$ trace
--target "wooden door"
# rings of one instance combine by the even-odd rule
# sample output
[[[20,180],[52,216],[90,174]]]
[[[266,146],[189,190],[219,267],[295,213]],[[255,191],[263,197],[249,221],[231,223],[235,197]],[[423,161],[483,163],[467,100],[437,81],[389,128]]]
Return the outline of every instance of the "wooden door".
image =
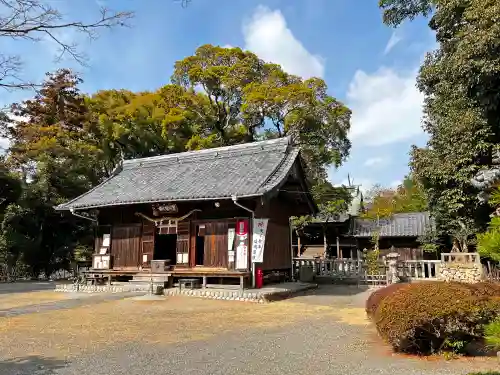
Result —
[[[204,254],[204,266],[218,268],[228,268],[227,254],[228,252],[227,244],[228,222],[212,222],[206,224],[205,231]]]
[[[141,246],[141,256],[139,260],[143,268],[151,268],[151,260],[153,259],[155,242],[154,241],[155,235],[155,231],[156,227],[153,223],[145,222],[142,227]]]
[[[111,253],[113,256],[113,268],[120,269],[138,269],[140,264],[139,260],[140,250],[141,228],[141,224],[135,225],[123,225],[113,226],[111,238]]]
[[[189,266],[190,261],[189,256],[189,251],[190,229],[190,223],[191,222],[187,221],[177,223],[177,234],[176,257],[176,265],[183,266]]]

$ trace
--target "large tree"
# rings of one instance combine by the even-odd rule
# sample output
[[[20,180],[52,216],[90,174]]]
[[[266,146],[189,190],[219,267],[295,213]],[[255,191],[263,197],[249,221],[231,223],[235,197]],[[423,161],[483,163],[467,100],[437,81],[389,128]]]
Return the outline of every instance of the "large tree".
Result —
[[[80,63],[85,63],[85,57],[74,43],[68,42],[61,36],[61,32],[69,30],[86,35],[89,39],[95,39],[98,35],[99,31],[103,29],[126,25],[127,20],[134,15],[130,12],[113,12],[106,8],[101,8],[100,14],[91,21],[85,22],[65,17],[62,12],[57,9],[54,2],[39,0],[0,0],[0,37],[16,40],[26,40],[36,43],[43,41],[56,44],[59,49],[56,59],[60,59],[67,54]],[[7,89],[26,88],[37,86],[38,82],[27,81],[21,77],[23,60],[21,56],[3,51],[0,55],[0,87]]]
[[[86,129],[88,114],[84,96],[77,90],[80,79],[68,70],[60,70],[48,76],[38,94],[32,99],[13,105],[13,112],[20,118],[14,123],[4,122],[2,128],[2,134],[8,137],[11,145],[5,161],[12,171],[17,171],[22,177],[23,192],[19,198],[7,206],[1,222],[1,245],[7,263],[10,268],[21,260],[27,265],[33,277],[44,271],[48,276],[54,268],[68,265],[74,248],[82,241],[88,245],[90,229],[88,222],[84,222],[70,215],[63,215],[53,210],[55,206],[84,192],[100,181],[101,175],[96,169],[97,154],[92,135]]]
[[[477,198],[478,191],[471,181],[479,169],[491,167],[500,145],[500,93],[497,88],[500,84],[500,23],[498,19],[500,4],[497,0],[469,0],[465,1],[449,0],[381,0],[380,5],[384,11],[384,22],[395,27],[408,18],[413,18],[420,14],[431,16],[429,26],[436,34],[438,49],[428,54],[418,76],[418,86],[425,95],[424,120],[424,129],[429,136],[427,146],[423,148],[413,147],[411,164],[416,178],[423,184],[429,199],[429,205],[440,229],[455,237],[457,247],[465,251],[472,234],[478,229],[483,228],[488,219],[489,208]]]
[[[339,166],[349,153],[350,145],[347,135],[350,125],[350,110],[328,93],[325,82],[318,78],[304,79],[284,72],[279,65],[265,62],[252,53],[238,48],[225,48],[209,45],[198,47],[194,55],[176,62],[172,82],[187,89],[200,91],[204,94],[181,104],[195,114],[203,132],[212,140],[214,145],[224,145],[290,135],[303,147],[303,152],[306,159],[309,175],[313,180],[326,178],[326,166],[331,164]]]
[[[167,85],[155,91],[135,93],[125,90],[110,90],[100,91],[90,97],[86,101],[89,116],[86,129],[92,136],[92,141],[97,151],[100,168],[106,176],[110,175],[113,169],[124,159],[153,156],[184,151],[188,149],[211,144],[200,130],[202,126],[197,122],[196,111],[196,103],[187,103],[199,98],[195,93],[188,92],[180,86],[172,85]]]

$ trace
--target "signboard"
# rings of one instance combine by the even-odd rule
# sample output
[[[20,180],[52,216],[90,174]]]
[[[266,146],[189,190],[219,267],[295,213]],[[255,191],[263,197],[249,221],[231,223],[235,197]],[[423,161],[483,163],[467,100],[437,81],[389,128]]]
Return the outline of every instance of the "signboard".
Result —
[[[262,263],[264,259],[264,252],[266,233],[267,231],[268,219],[259,218],[261,219],[253,219],[252,247],[252,263]]]
[[[176,213],[178,212],[178,208],[176,204],[172,203],[173,204],[155,204],[152,206],[153,210],[153,215],[155,216],[159,216],[162,214],[167,214]]]
[[[248,220],[243,219],[237,221],[236,226],[236,239],[235,243],[236,251],[236,264],[235,268],[239,270],[248,270]]]
[[[234,247],[236,231],[235,228],[228,228],[228,261],[230,264],[230,269],[233,269],[234,265],[233,264],[235,260],[235,254]]]

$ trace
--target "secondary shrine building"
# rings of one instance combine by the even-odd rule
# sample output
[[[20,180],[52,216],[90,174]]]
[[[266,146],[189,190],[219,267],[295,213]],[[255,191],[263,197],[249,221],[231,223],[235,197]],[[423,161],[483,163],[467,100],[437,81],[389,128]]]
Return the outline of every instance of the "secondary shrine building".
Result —
[[[291,234],[289,218],[296,215],[315,214],[317,209],[312,199],[305,176],[299,148],[293,145],[289,137],[218,148],[123,161],[122,166],[109,178],[93,189],[71,201],[58,206],[56,210],[70,210],[74,215],[92,218],[96,224],[95,250],[91,272],[116,277],[120,276],[161,275],[172,278],[181,277],[239,278],[241,283],[250,281],[252,261],[265,272],[276,271],[289,272],[292,266]]]

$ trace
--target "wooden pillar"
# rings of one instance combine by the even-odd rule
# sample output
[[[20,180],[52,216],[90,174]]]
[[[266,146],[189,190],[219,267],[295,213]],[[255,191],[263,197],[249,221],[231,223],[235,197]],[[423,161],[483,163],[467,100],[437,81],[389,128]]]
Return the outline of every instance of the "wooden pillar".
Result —
[[[324,250],[323,257],[326,258],[327,256],[327,236],[326,238],[327,230],[326,225],[324,225],[323,228],[323,232]]]
[[[340,255],[340,250],[339,237],[337,234],[336,240],[336,244],[337,258],[341,258]]]
[[[240,291],[243,291],[244,289],[244,276],[240,276]]]
[[[207,283],[207,277],[205,276],[203,276],[203,286],[202,284],[203,289],[206,289]]]
[[[298,245],[297,249],[298,247],[297,256],[299,257],[301,256],[300,252],[301,248],[301,243],[300,236],[297,232],[297,238],[298,242],[296,243],[298,243],[297,247]]]

